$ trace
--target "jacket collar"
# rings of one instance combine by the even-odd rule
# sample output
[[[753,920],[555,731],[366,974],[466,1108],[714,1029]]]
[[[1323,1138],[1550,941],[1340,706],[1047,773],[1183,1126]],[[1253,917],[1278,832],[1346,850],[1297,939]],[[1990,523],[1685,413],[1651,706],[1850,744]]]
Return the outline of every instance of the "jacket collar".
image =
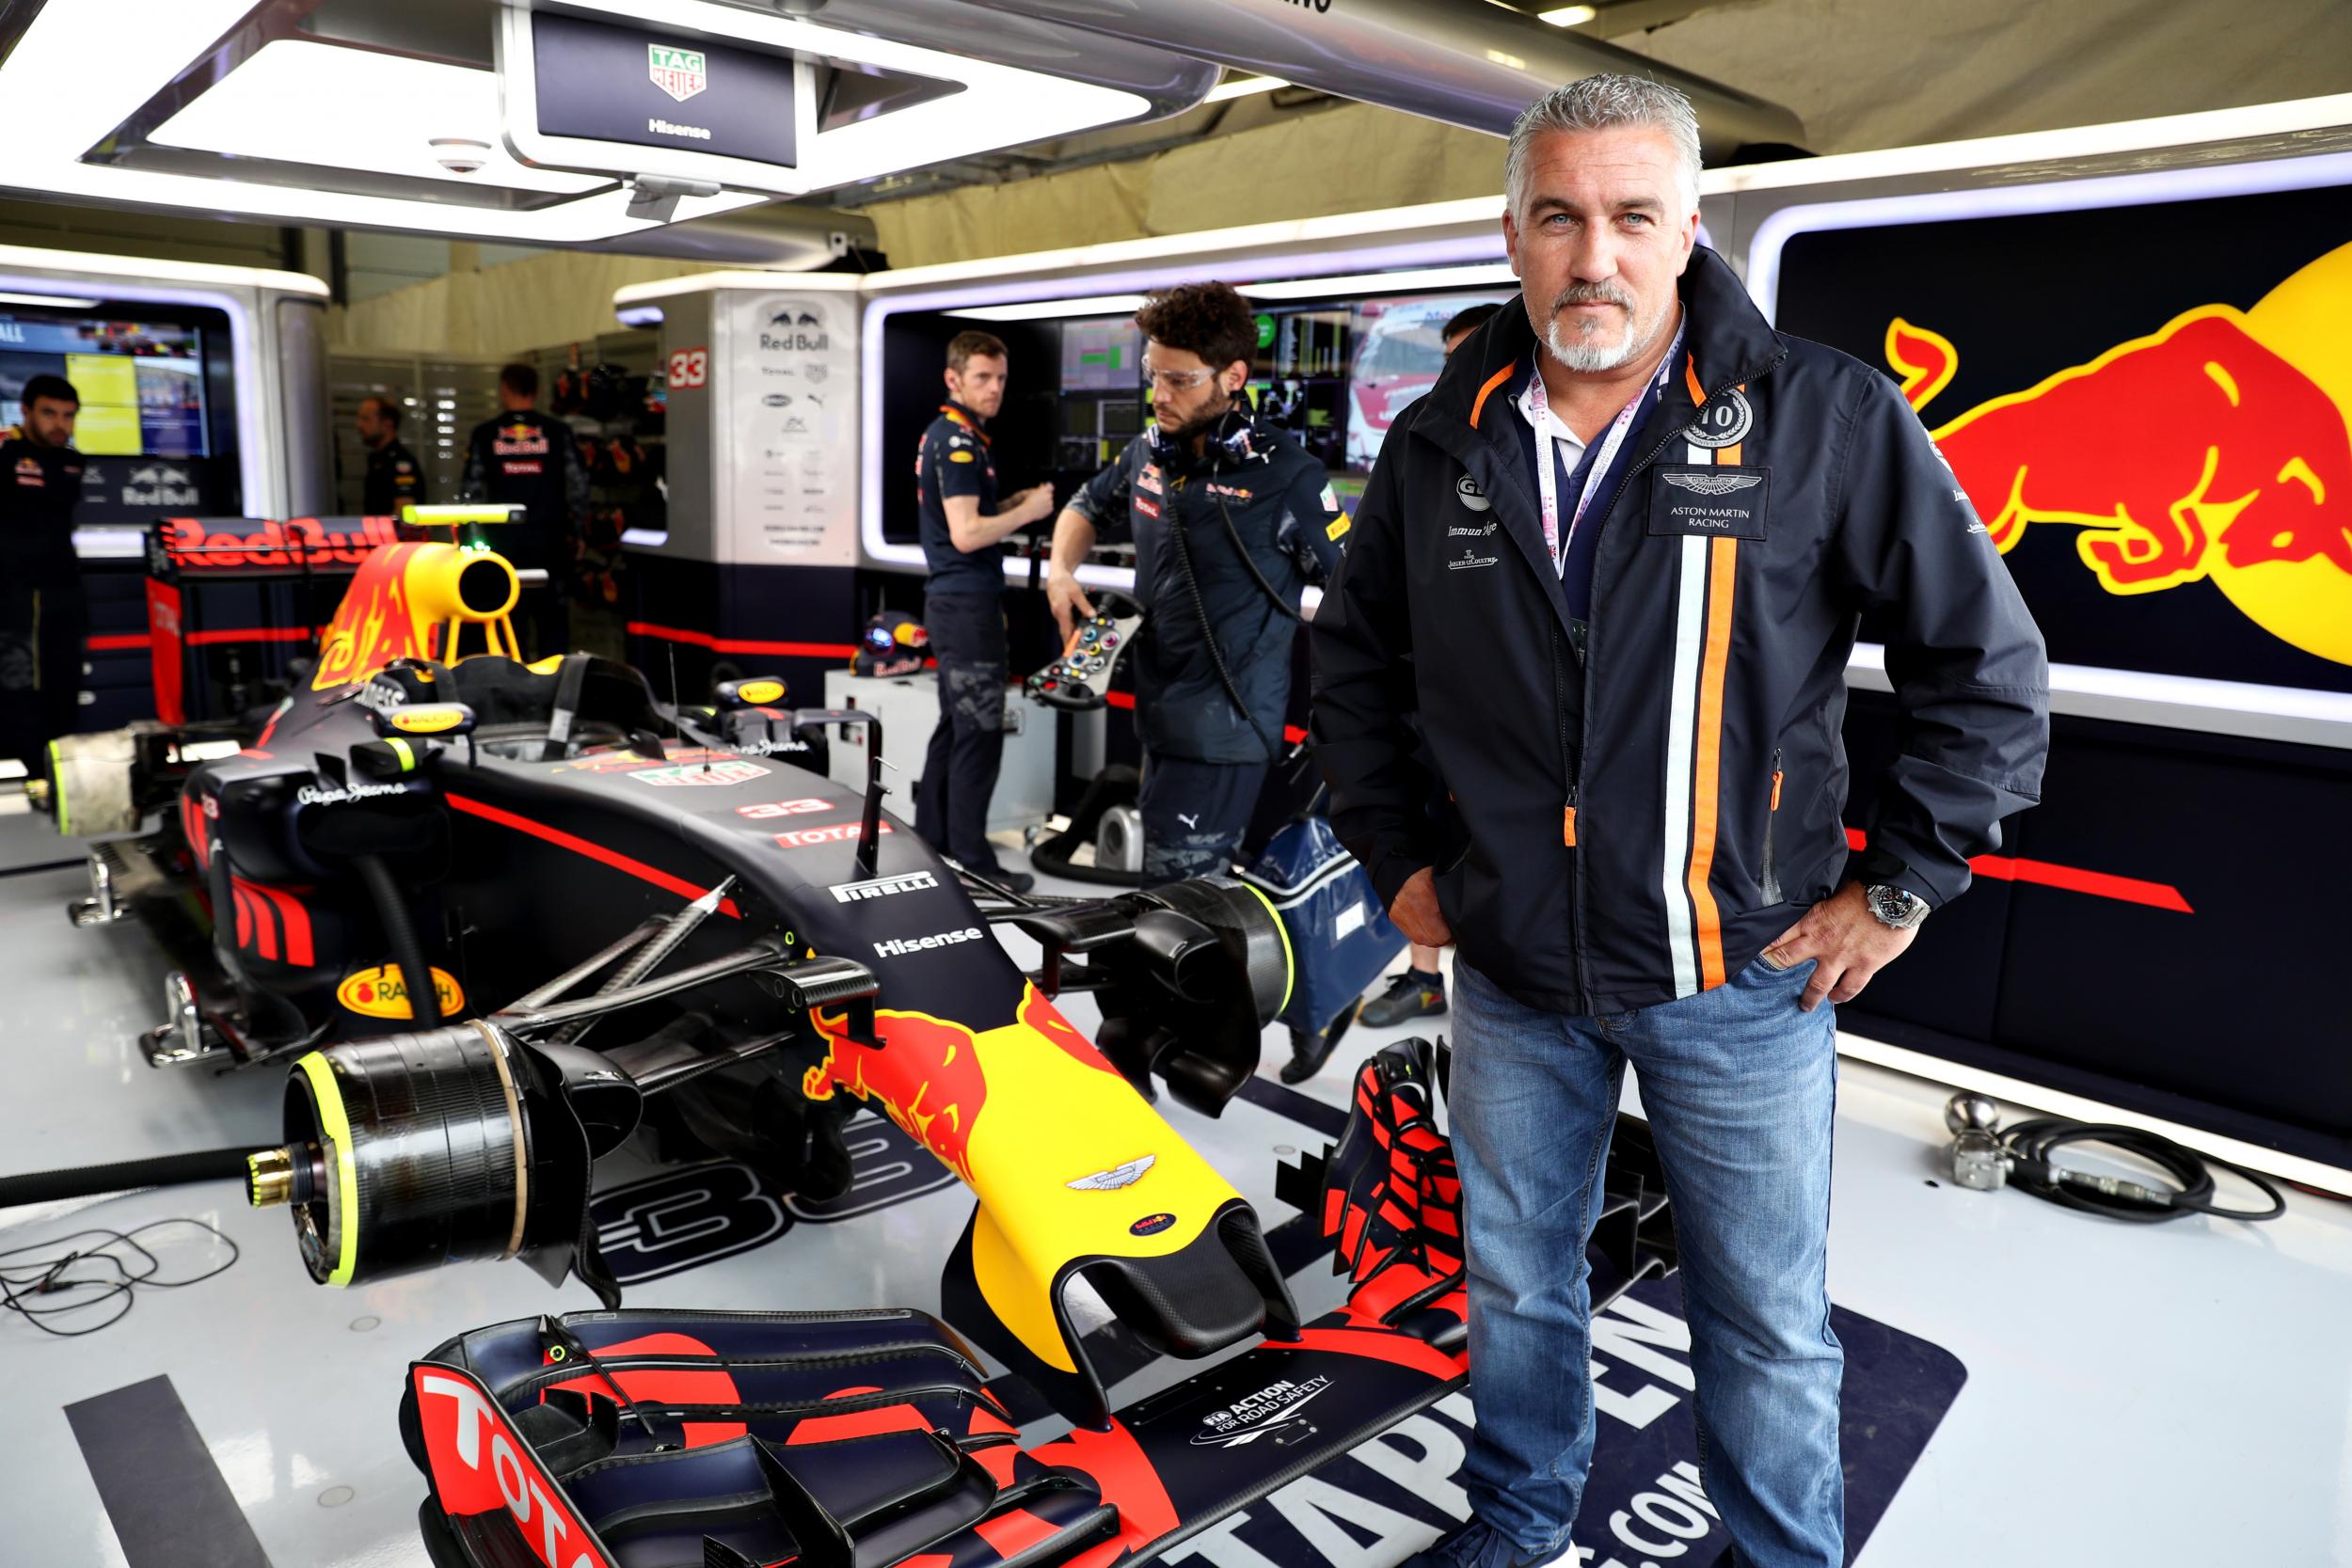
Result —
[[[977,436],[985,446],[993,444],[982,426],[983,421],[967,407],[951,397],[940,405],[940,413],[951,422]]]
[[[1708,246],[1696,246],[1677,287],[1687,319],[1684,352],[1708,397],[1765,374],[1786,353],[1785,341],[1762,316],[1727,263]],[[1510,301],[1449,360],[1429,398],[1431,416],[1449,417],[1486,435],[1492,413],[1507,406],[1507,393],[1532,362],[1537,341],[1521,302]],[[1689,377],[1680,366],[1670,378],[1670,386],[1684,387]]]
[[[1543,532],[1534,489],[1514,425],[1520,418],[1509,404],[1514,388],[1533,364],[1537,340],[1518,299],[1507,304],[1449,359],[1435,389],[1413,411],[1412,434],[1425,436],[1461,462],[1534,574],[1565,633],[1571,618]],[[1727,264],[1711,249],[1697,246],[1677,288],[1685,309],[1684,365],[1673,372],[1633,461],[1643,463],[1695,420],[1701,398],[1692,395],[1693,384],[1709,399],[1767,373],[1786,354],[1786,342],[1764,320]]]

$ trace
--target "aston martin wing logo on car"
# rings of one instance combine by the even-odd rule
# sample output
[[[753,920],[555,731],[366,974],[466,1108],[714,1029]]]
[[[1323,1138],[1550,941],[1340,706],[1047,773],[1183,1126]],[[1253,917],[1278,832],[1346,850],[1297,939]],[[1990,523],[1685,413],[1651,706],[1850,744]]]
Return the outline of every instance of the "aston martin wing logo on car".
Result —
[[[1065,1186],[1077,1191],[1101,1192],[1120,1190],[1134,1184],[1158,1162],[1155,1155],[1146,1154],[1131,1161],[1067,1182]]]

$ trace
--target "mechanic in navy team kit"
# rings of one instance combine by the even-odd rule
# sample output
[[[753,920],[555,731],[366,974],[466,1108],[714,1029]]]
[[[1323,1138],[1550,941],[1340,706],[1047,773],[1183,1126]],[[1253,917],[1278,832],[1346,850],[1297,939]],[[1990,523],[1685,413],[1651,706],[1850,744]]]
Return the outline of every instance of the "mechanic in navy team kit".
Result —
[[[1329,576],[1349,528],[1322,464],[1293,440],[1256,420],[1246,388],[1258,337],[1252,309],[1230,285],[1209,281],[1157,293],[1137,312],[1154,418],[1114,464],[1087,483],[1057,518],[1048,596],[1064,639],[1094,609],[1073,574],[1099,537],[1133,539],[1136,552],[1136,594],[1149,614],[1131,658],[1145,761],[1140,800],[1147,883],[1226,871],[1242,841],[1269,766],[1280,756],[1294,643],[1304,585]]]
[[[1385,436],[1343,567],[1313,625],[1313,737],[1339,832],[1411,941],[1454,947],[1450,1124],[1461,1181],[1477,1431],[1459,1477],[1472,1515],[1409,1568],[1527,1568],[1568,1560],[1596,1438],[1586,1255],[1626,1069],[1632,1068],[1673,1202],[1705,1485],[1740,1568],[1842,1568],[1841,1355],[1826,1289],[1836,1060],[1834,1006],[1858,994],[2002,841],[2001,821],[2038,798],[2048,735],[2043,643],[1992,540],[1895,383],[1861,362],[1773,330],[1725,261],[1697,243],[1700,138],[1689,100],[1648,78],[1603,74],[1560,87],[1520,117],[1507,149],[1503,239],[1523,294],[1477,332]],[[1883,630],[1901,736],[1867,820],[1868,852],[1850,858],[1843,821],[1845,671],[1864,614]]]
[[[22,421],[0,432],[0,754],[20,759],[35,778],[44,771],[47,742],[77,727],[87,613],[72,536],[74,509],[82,495],[84,459],[72,444],[80,399],[71,382],[45,372],[28,377],[21,393]]]
[[[397,436],[403,413],[396,399],[373,393],[360,401],[355,419],[355,430],[367,452],[363,477],[362,515],[397,517],[404,506],[428,502],[421,464]]]
[[[927,751],[916,799],[916,830],[928,843],[966,869],[1021,893],[1035,885],[1031,874],[1000,868],[986,836],[989,807],[1001,764],[1009,654],[1003,599],[1006,582],[999,543],[1010,533],[1053,515],[1052,486],[1043,483],[1016,493],[1000,510],[998,477],[985,423],[1001,410],[1009,372],[1006,345],[993,334],[966,330],[950,341],[945,376],[948,398],[922,437],[916,460],[920,541],[930,569],[923,621],[937,669],[940,714]]]
[[[526,520],[492,530],[488,542],[517,569],[544,568],[549,580],[524,588],[515,615],[530,626],[521,638],[527,660],[569,651],[568,600],[577,543],[585,532],[589,508],[589,478],[569,426],[535,410],[540,376],[529,364],[511,363],[501,369],[498,394],[502,413],[477,425],[470,436],[461,491],[462,499],[524,507]]]

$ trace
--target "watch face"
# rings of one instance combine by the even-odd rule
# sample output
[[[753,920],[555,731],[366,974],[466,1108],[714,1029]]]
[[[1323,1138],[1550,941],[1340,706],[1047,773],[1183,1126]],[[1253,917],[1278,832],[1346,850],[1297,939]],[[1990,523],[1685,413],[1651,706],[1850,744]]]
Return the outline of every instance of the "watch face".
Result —
[[[1917,924],[1927,911],[1924,900],[1903,889],[1883,885],[1868,889],[1868,897],[1874,913],[1883,923],[1899,928],[1907,928]]]

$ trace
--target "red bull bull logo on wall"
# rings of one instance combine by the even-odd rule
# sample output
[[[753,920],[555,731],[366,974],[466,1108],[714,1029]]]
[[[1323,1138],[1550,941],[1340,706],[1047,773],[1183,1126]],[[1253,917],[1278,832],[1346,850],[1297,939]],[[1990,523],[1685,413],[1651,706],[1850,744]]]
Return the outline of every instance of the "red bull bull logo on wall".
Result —
[[[2000,549],[2010,552],[2031,525],[2078,528],[2076,553],[2108,594],[2137,596],[2209,580],[2241,612],[2280,640],[2324,658],[2352,666],[2352,244],[2299,268],[2249,309],[2204,304],[2023,389],[1993,398],[1931,427],[1934,440]],[[1898,316],[1887,325],[1883,351],[1915,409],[1925,411],[1954,375],[1964,345]]]

